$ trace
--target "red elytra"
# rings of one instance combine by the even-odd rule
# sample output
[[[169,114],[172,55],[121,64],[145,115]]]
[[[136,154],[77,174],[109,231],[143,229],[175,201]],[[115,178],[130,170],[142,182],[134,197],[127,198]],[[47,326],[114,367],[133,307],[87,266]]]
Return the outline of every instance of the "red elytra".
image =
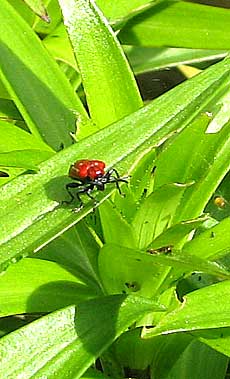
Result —
[[[105,164],[103,161],[97,160],[81,159],[72,164],[69,170],[69,177],[75,180],[72,182],[66,184],[66,189],[70,197],[70,201],[64,201],[65,204],[70,204],[76,199],[78,200],[79,204],[78,208],[74,208],[74,211],[78,211],[84,206],[81,196],[85,194],[96,203],[97,203],[95,199],[90,193],[95,189],[100,191],[104,191],[107,184],[115,184],[118,191],[122,195],[119,183],[128,183],[128,177],[121,177],[116,169],[112,168],[105,170]],[[74,191],[74,194],[71,192]]]
[[[102,176],[105,174],[105,164],[103,161],[97,160],[93,160],[83,159],[77,161],[72,165],[71,166],[69,172],[69,177],[73,178],[74,179],[78,179],[82,181],[84,181],[84,179],[89,179],[93,180]]]

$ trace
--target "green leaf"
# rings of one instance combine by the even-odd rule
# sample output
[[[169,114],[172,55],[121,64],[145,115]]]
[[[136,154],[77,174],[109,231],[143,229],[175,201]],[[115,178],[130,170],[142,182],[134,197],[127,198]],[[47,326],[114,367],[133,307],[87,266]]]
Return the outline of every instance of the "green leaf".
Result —
[[[14,150],[26,150],[30,149],[33,150],[38,149],[45,150],[48,152],[52,153],[53,150],[45,143],[35,136],[12,124],[8,122],[0,121],[0,133],[1,137],[0,142],[0,153],[6,152],[10,152]]]
[[[228,90],[226,91],[225,91],[217,102],[217,103],[211,105],[212,110],[213,112],[212,119],[206,131],[206,133],[211,134],[218,133],[228,122],[229,124],[228,112],[230,108],[230,91]]]
[[[203,258],[216,259],[224,255],[225,254],[229,253],[230,245],[230,232],[229,234],[230,226],[230,218],[228,217],[213,227],[200,234],[190,241],[185,244],[183,248],[184,254],[190,254],[199,256]]]
[[[3,120],[12,121],[23,122],[22,116],[20,114],[17,109],[15,105],[12,101],[7,99],[1,98],[0,101],[0,119]],[[0,124],[2,123],[1,121]]]
[[[153,339],[153,344],[155,341],[155,354],[153,354],[153,360],[151,366],[152,375],[158,376],[162,379],[173,378],[181,378],[185,377],[189,379],[202,377],[203,379],[207,379],[211,377],[217,379],[224,378],[225,376],[228,358],[205,345],[205,344],[185,333],[179,333],[181,334],[159,336]]]
[[[28,25],[11,6],[8,1],[3,0],[1,4],[0,23],[0,36],[2,42],[0,52],[0,77],[19,110],[31,132],[40,138],[44,138],[47,143],[55,149],[60,149],[60,144],[71,145],[71,139],[68,132],[74,131],[75,127],[75,117],[73,110],[86,115],[84,108],[62,72],[42,45],[42,44]],[[14,71],[17,66],[17,72]]]
[[[122,187],[122,197],[117,190],[114,195],[113,200],[114,211],[120,213],[125,223],[131,224],[138,208],[143,200],[148,194],[152,192],[154,179],[154,172],[155,168],[154,164],[155,160],[155,149],[147,150],[146,152],[145,146],[140,146],[134,153],[129,156],[127,160],[127,164],[131,166],[131,176],[127,178],[129,184]],[[136,233],[132,237],[126,228],[127,236],[128,237],[124,236],[130,247],[137,246],[137,241],[139,237]],[[114,224],[115,229],[120,226]],[[115,231],[114,236],[117,241],[116,233]],[[166,139],[171,137],[169,135]],[[130,229],[130,226],[127,227]]]
[[[40,165],[40,170],[37,174],[18,177],[0,188],[0,215],[1,229],[0,268],[5,269],[12,259],[18,259],[30,252],[39,250],[50,241],[75,224],[94,208],[92,203],[87,203],[80,213],[74,214],[69,208],[62,205],[62,201],[68,199],[65,189],[69,165],[73,162],[84,157],[102,159],[107,163],[107,167],[111,167],[122,161],[117,167],[122,175],[127,172],[130,162],[124,159],[145,145],[147,150],[152,146],[156,146],[172,133],[185,127],[200,111],[208,101],[217,97],[224,86],[229,84],[229,61],[227,60],[215,65],[203,73],[175,88],[138,111],[116,123],[83,140],[76,145],[62,151]],[[98,194],[97,198],[102,201],[110,194],[112,187],[103,194]],[[114,144],[117,149],[110,149]],[[92,154],[92,146],[94,146],[93,157]]]
[[[53,155],[53,151],[48,145],[38,138],[31,134],[16,126],[11,123],[0,121],[0,132],[1,136],[0,145],[0,166],[2,166],[4,171],[6,170],[9,176],[8,178],[1,178],[1,185],[21,174],[26,169],[38,171],[38,164],[45,160],[49,158]]]
[[[37,171],[38,169],[38,164],[50,158],[54,153],[50,151],[45,151],[37,150],[28,149],[24,150],[18,150],[4,153],[0,153],[0,166],[7,167],[15,167],[28,169]]]
[[[211,196],[230,168],[230,131],[228,123],[217,133],[207,134],[208,117],[204,114],[192,123],[190,127],[183,131],[173,140],[169,143],[159,156],[159,158],[156,163],[157,167],[155,178],[155,184],[156,188],[160,188],[164,184],[173,182],[180,183],[185,183],[194,182],[194,184],[186,189],[182,197],[175,205],[176,211],[173,217],[173,223],[197,217],[201,214]],[[166,164],[170,161],[175,161],[171,168]]]
[[[103,233],[103,236],[106,243],[118,243],[124,246],[131,247],[136,246],[136,240],[133,229],[131,226],[110,201],[106,201],[101,205],[99,210]]]
[[[50,22],[50,20],[44,5],[44,1],[40,0],[25,0],[26,3],[33,11],[35,13],[45,21],[48,22]]]
[[[105,244],[99,253],[98,264],[101,279],[105,289],[109,294],[124,293],[131,293],[136,292],[141,296],[150,298],[154,296],[161,283],[160,279],[160,275],[163,276],[165,271],[169,271],[168,267],[159,266],[157,262],[155,263],[151,256],[117,244]]]
[[[180,358],[183,354],[187,347],[192,343],[193,339],[191,335],[184,333],[174,334],[170,335],[158,336],[152,339],[141,339],[144,341],[152,341],[153,348],[152,349],[152,354],[151,371],[152,375],[159,375],[162,379],[166,379],[170,374]]]
[[[57,0],[44,0],[45,2],[45,10],[47,14],[49,19],[47,20],[42,20],[44,19],[38,17],[34,17],[33,24],[33,28],[36,33],[42,37],[48,35],[53,32],[53,31],[62,21],[61,11]],[[33,4],[33,0],[28,0],[32,2]],[[43,22],[45,21],[50,21],[48,22]]]
[[[151,301],[133,296],[127,297],[123,295],[104,297],[83,303],[78,306],[76,311],[74,306],[69,307],[51,314],[40,319],[19,330],[12,333],[1,339],[0,352],[2,359],[2,363],[0,369],[0,376],[3,378],[15,378],[23,375],[26,378],[56,377],[68,379],[75,378],[79,378],[92,364],[95,360],[114,340],[132,324],[146,314],[163,308]],[[20,346],[20,359],[18,359],[18,346]]]
[[[176,224],[166,230],[151,242],[148,248],[151,249],[159,249],[163,247],[171,246],[174,247],[182,242],[185,237],[192,231],[196,229],[204,222],[208,219],[208,215],[205,215],[201,217],[196,219],[190,220]]]
[[[124,46],[124,50],[127,56],[132,68],[136,74],[138,74],[155,70],[159,70],[164,68],[173,67],[183,64],[193,64],[202,62],[206,62],[212,60],[220,59],[226,56],[228,52],[219,50],[193,49],[171,48],[156,48],[133,46]]]
[[[49,312],[73,304],[77,304],[81,302],[97,296],[99,293],[95,287],[89,287],[88,284],[76,276],[76,272],[70,273],[68,267],[58,265],[57,263],[36,259],[26,258],[11,266],[0,278],[0,302],[1,304],[0,317],[16,314],[25,313],[34,313]]]
[[[74,227],[68,230],[45,247],[34,256],[37,258],[53,261],[61,265],[68,266],[75,274],[75,275],[94,287],[101,287],[98,272],[98,266],[97,262],[99,250],[99,246],[94,236],[83,220]],[[32,253],[30,257],[34,257]],[[66,254],[67,250],[69,254]]]
[[[136,213],[132,224],[134,228],[135,232],[139,237],[138,241],[139,243],[139,248],[142,249],[148,246],[153,240],[155,238],[160,235],[163,231],[171,226],[174,215],[176,209],[175,205],[179,203],[182,196],[186,188],[191,185],[190,183],[183,185],[174,183],[172,184],[167,184],[161,187],[160,187],[145,199]]]
[[[227,280],[192,292],[186,295],[182,304],[176,309],[165,316],[155,328],[146,331],[145,337],[152,337],[159,334],[166,334],[185,331],[191,331],[207,329],[224,328],[230,326],[230,305],[228,301],[225,300],[229,297],[230,281]]]
[[[111,379],[111,377],[107,376],[103,373],[102,372],[92,368],[89,368],[82,376],[82,378],[87,379]]]
[[[78,69],[77,66],[75,58],[69,38],[66,30],[63,24],[64,23],[60,23],[55,30],[51,33],[45,38],[42,41],[44,45],[56,60],[61,61],[67,63],[76,70]]]
[[[98,127],[98,129],[114,122],[135,111],[142,106],[142,103],[135,80],[130,69],[123,52],[114,34],[108,23],[94,3],[90,1],[79,0],[75,1],[68,0],[68,1],[59,0],[63,12],[64,22],[66,26],[73,46],[81,76],[90,112],[91,117]]]
[[[137,9],[142,7],[149,3],[149,0],[132,0],[131,2],[126,0],[116,0],[116,2],[112,3],[110,3],[106,0],[96,0],[96,2],[99,7],[105,14],[107,18],[113,21],[115,20],[119,20],[120,19],[128,16]]]
[[[176,47],[212,49],[230,49],[230,32],[225,30],[230,21],[230,14],[228,9],[221,8],[181,1],[163,1],[133,18],[127,22],[119,34],[120,41],[124,44],[150,47],[159,47],[163,46]]]
[[[130,249],[120,245],[110,244],[105,244],[100,252],[98,262],[100,274],[104,286],[108,293],[121,293],[138,292],[141,296],[150,297],[155,295],[155,293],[165,279],[166,274],[170,271],[170,266],[180,271],[173,283],[181,277],[181,271],[185,275],[193,271],[197,271],[206,272],[210,274],[218,276],[225,279],[230,277],[230,273],[216,263],[207,261],[201,258],[187,254],[182,254],[176,251],[169,254],[150,252],[146,253],[140,250]]]
[[[29,25],[33,25],[34,22],[36,18],[35,14],[32,11],[27,5],[26,2],[19,2],[11,1],[9,2],[17,12]]]
[[[141,329],[139,328],[128,330],[128,331],[120,336],[118,340],[114,344],[114,350],[116,354],[117,359],[123,367],[128,367],[134,370],[147,370],[151,363],[154,357],[154,352],[156,355],[160,348],[160,343],[157,343],[161,337],[163,345],[163,338],[166,339],[164,335],[164,337],[159,336],[152,339],[145,339],[141,338]],[[183,348],[182,342],[181,344],[178,344],[178,350]],[[163,353],[162,358],[165,357],[167,359],[168,354],[164,355]],[[193,337],[189,336],[187,337],[189,340]],[[169,365],[166,366],[169,367]]]
[[[228,172],[228,173],[223,180],[216,190],[205,209],[206,213],[207,212],[216,220],[220,221],[224,219],[225,218],[230,216],[230,188],[229,184],[230,176],[230,172]],[[213,226],[215,225],[211,225],[209,226]]]
[[[196,332],[196,331],[191,334],[193,334],[195,338],[199,337],[200,340],[212,348],[220,352],[228,357],[230,356],[230,328],[218,328],[220,329],[215,329],[211,330],[209,329],[201,331],[200,330]]]

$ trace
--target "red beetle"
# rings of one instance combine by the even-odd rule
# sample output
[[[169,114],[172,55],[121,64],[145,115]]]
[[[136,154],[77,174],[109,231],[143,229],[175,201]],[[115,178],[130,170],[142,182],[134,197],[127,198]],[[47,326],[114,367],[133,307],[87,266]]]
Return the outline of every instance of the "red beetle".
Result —
[[[67,203],[71,203],[76,197],[80,204],[78,209],[82,208],[83,204],[80,194],[85,194],[92,199],[95,200],[91,193],[96,187],[97,190],[104,191],[105,189],[105,185],[109,183],[115,183],[116,187],[121,195],[121,192],[119,182],[123,182],[127,183],[127,178],[121,178],[117,170],[113,168],[107,171],[105,171],[106,164],[103,161],[97,160],[82,159],[77,161],[70,167],[69,172],[69,177],[75,180],[75,182],[67,183],[66,188],[71,198]],[[75,197],[70,189],[76,188]]]

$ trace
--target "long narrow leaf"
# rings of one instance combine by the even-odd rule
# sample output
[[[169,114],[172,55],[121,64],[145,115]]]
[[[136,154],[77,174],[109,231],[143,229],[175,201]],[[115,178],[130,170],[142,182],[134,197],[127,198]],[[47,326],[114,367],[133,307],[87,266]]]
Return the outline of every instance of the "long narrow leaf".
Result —
[[[62,8],[65,23],[75,52],[83,83],[91,116],[93,120],[99,128],[110,124],[135,111],[143,105],[135,81],[123,52],[113,32],[108,23],[92,0],[88,1],[82,0],[59,0]]]
[[[230,281],[226,280],[217,284],[205,287],[199,290],[188,293],[180,307],[166,315],[156,327],[148,331],[147,332],[146,336],[151,337],[158,334],[166,334],[185,331],[195,331],[207,329],[224,328],[230,326],[230,303],[225,300],[229,297]]]
[[[144,12],[131,19],[119,33],[119,38],[122,43],[129,45],[135,45],[153,47],[160,47],[164,46],[175,47],[198,48],[209,49],[230,49],[230,31],[226,27],[230,21],[230,13],[228,9],[221,8],[181,1],[163,1]]]
[[[47,378],[56,377],[68,379],[73,378],[73,373],[75,379],[79,378],[90,366],[94,361],[120,334],[126,330],[128,326],[146,314],[155,311],[163,311],[162,307],[151,301],[136,297],[127,298],[123,295],[118,295],[114,296],[104,297],[83,303],[76,308],[73,306],[56,312],[36,321],[29,325],[2,338],[0,348],[1,361],[0,374],[1,378],[15,378],[23,377],[24,379]],[[20,360],[18,357],[18,348],[20,345]]]
[[[224,255],[229,253],[230,247],[230,232],[229,234],[230,226],[230,218],[227,217],[220,222],[220,223],[202,233],[192,240],[188,242],[184,245],[183,250],[185,254],[190,254],[202,257],[203,258],[216,259]]]
[[[52,58],[43,47],[41,42],[27,24],[11,6],[8,1],[4,0],[1,2],[0,23],[0,77],[21,113],[32,133],[45,139],[46,142],[56,150],[60,149],[61,142],[67,146],[71,144],[70,132],[75,130],[75,117],[73,110],[86,116],[86,113],[80,101],[76,95],[62,72]]]
[[[67,267],[62,267],[56,263],[38,259],[26,258],[15,264],[10,267],[5,274],[0,276],[0,301],[1,305],[0,316],[2,317],[14,314],[27,313],[33,313],[50,312],[72,304],[78,304],[78,303],[95,297],[102,294],[94,287],[89,285],[74,274],[70,273]]]
[[[0,208],[1,234],[0,265],[3,269],[13,260],[17,259],[31,251],[40,249],[46,243],[76,223],[89,212],[93,209],[93,204],[87,204],[81,212],[75,214],[67,207],[63,206],[62,201],[68,199],[64,188],[67,181],[67,175],[70,164],[80,158],[91,158],[103,159],[110,167],[145,145],[147,149],[158,144],[170,134],[186,126],[204,106],[208,101],[218,95],[224,85],[229,84],[229,61],[227,60],[210,68],[209,70],[169,92],[142,109],[118,122],[83,140],[75,146],[66,149],[40,165],[40,171],[35,175],[29,175],[17,178],[1,188],[0,196],[1,204]],[[124,162],[120,166],[121,174],[128,170],[128,163]],[[104,196],[100,195],[98,199],[105,199],[106,191]],[[114,146],[114,149],[108,149],[108,146]]]

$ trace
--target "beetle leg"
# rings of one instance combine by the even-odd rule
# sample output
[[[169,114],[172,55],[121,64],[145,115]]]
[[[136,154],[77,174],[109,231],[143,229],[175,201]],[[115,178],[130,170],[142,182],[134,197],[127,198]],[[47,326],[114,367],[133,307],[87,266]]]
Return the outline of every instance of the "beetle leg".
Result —
[[[71,204],[74,201],[75,197],[70,189],[73,188],[78,188],[78,187],[83,185],[81,183],[74,182],[66,184],[66,189],[68,193],[69,194],[71,199],[68,201],[63,201],[63,203],[67,204]]]
[[[123,178],[119,176],[119,174],[117,170],[113,168],[114,169],[110,169],[106,174],[107,179],[108,177],[108,182],[111,183],[115,183],[116,187],[119,192],[120,195],[123,196],[124,196],[120,188],[119,183],[120,182],[128,183],[127,179],[129,178],[127,177],[123,177]]]
[[[78,208],[73,209],[74,212],[78,212],[83,206],[83,202],[81,196],[81,195],[85,194],[91,199],[95,202],[95,198],[89,193],[93,190],[94,187],[94,184],[88,184],[87,187],[78,188],[76,192],[76,196],[80,204]]]

